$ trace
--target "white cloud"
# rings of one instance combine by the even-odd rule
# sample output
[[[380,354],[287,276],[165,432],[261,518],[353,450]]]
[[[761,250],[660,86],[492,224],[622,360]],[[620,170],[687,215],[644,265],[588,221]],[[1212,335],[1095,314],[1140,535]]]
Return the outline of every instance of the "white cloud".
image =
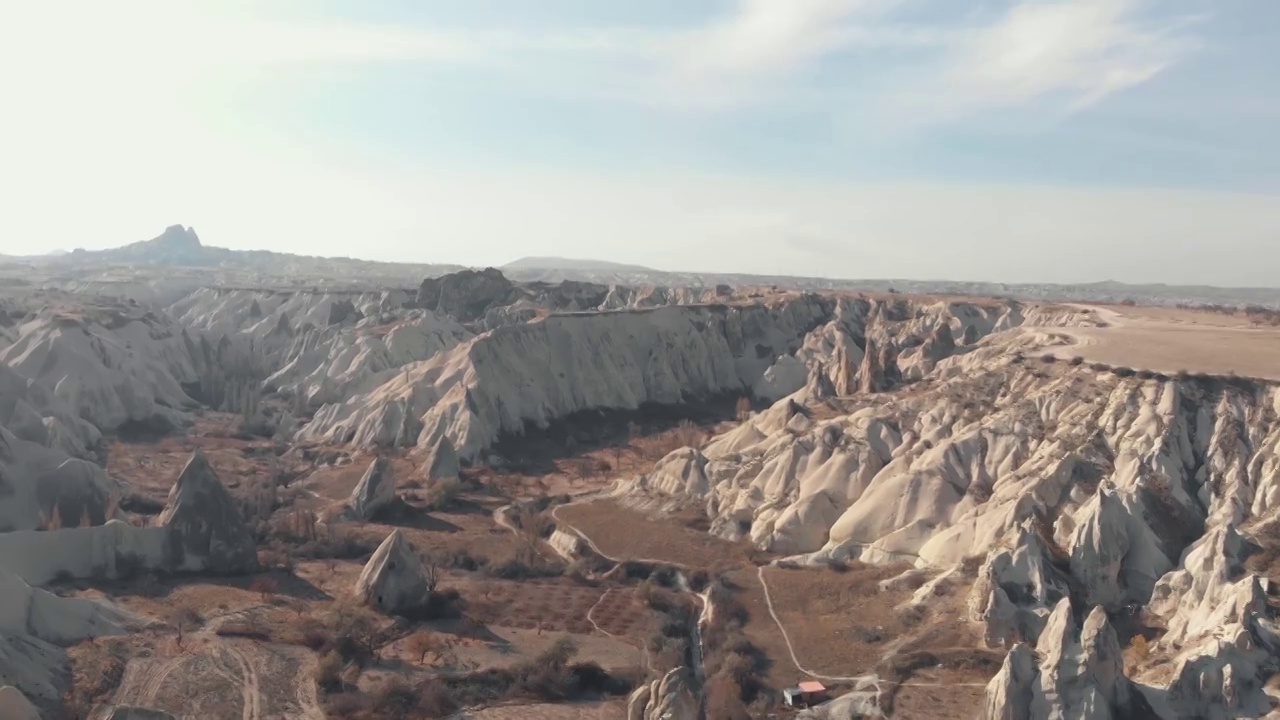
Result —
[[[1112,94],[1145,83],[1181,60],[1194,46],[1192,39],[1177,33],[1177,24],[1159,24],[1142,16],[1143,4],[1137,0],[1021,0],[994,24],[978,30],[971,38],[959,44],[948,60],[949,67],[941,79],[945,86],[943,99],[960,112],[1019,105],[1043,96],[1062,94],[1072,109],[1087,107]]]
[[[691,35],[681,69],[691,72],[728,75],[784,72],[841,47],[849,38],[842,30],[846,21],[854,16],[874,10],[878,4],[869,0],[738,0],[737,11],[721,23]]]

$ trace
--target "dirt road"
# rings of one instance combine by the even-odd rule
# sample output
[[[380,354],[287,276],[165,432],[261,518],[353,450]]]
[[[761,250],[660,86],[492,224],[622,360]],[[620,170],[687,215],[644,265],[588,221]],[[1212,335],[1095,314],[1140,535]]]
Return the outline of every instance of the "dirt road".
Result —
[[[322,720],[326,717],[319,703],[314,680],[315,655],[303,648],[263,644],[250,640],[220,637],[208,630],[188,635],[181,648],[170,647],[166,656],[133,658],[129,663],[112,702],[117,704],[165,711],[185,720],[263,720],[278,718],[286,720]]]

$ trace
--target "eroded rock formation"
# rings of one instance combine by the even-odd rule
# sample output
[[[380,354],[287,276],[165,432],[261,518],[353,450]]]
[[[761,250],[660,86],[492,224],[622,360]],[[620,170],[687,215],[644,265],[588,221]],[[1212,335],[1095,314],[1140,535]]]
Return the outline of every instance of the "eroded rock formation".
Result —
[[[420,560],[400,529],[395,529],[381,544],[364,567],[356,583],[355,592],[367,605],[388,613],[405,613],[424,606],[428,599],[430,589]]]
[[[348,508],[352,517],[365,521],[373,519],[378,512],[388,506],[396,500],[396,481],[389,463],[384,457],[378,456],[371,462],[353,491],[348,502]]]
[[[172,567],[176,569],[204,570],[230,574],[247,572],[257,567],[257,549],[253,534],[245,523],[235,502],[216,475],[202,452],[196,448],[181,472],[169,495],[167,504],[158,519],[159,525],[168,528]]]

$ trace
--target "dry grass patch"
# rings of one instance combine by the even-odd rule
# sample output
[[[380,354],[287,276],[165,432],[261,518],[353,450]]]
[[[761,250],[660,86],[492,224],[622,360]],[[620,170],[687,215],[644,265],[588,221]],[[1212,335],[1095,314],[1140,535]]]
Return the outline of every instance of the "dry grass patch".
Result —
[[[855,676],[874,669],[890,642],[910,631],[909,619],[901,618],[893,609],[911,596],[908,590],[880,592],[877,583],[901,573],[905,567],[854,565],[842,572],[821,568],[789,569],[769,566],[763,570],[775,608],[785,626],[799,660],[805,667],[818,673],[834,676]]]
[[[609,634],[642,638],[648,618],[647,611],[636,597],[634,588],[596,587],[576,584],[566,579],[547,579],[512,581],[472,577],[452,584],[461,591],[473,616],[487,624],[534,630],[559,631],[588,634],[595,631],[587,613]]]
[[[645,559],[692,567],[708,567],[718,564],[747,564],[751,554],[746,546],[729,542],[685,526],[670,518],[655,518],[606,500],[563,506],[556,509],[556,517],[583,532],[607,555],[625,559]]]
[[[798,681],[806,678],[795,667],[790,658],[784,638],[768,611],[763,590],[759,583],[756,567],[744,568],[727,573],[725,577],[737,587],[737,600],[747,611],[749,618],[743,630],[748,639],[768,656],[772,663],[763,681],[771,688],[777,690],[793,685]]]
[[[976,681],[972,673],[943,669],[921,670],[912,677],[916,685],[909,684],[899,688],[895,695],[892,716],[896,720],[968,720],[974,717],[977,709],[981,708],[985,697],[985,688],[971,686]]]

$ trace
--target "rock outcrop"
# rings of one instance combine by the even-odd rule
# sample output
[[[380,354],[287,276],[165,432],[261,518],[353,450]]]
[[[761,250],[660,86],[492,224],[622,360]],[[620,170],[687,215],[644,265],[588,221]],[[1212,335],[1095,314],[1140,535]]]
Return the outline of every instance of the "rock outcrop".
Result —
[[[697,720],[699,709],[699,702],[693,690],[693,681],[687,668],[682,667],[669,670],[663,677],[648,684],[642,685],[633,692],[629,698],[627,716],[628,720]]]
[[[1027,520],[1012,539],[1011,548],[992,551],[980,569],[970,593],[969,606],[972,618],[984,624],[986,642],[991,645],[1009,645],[1020,639],[1035,642],[1053,609],[1069,592],[1069,582],[1061,567],[1064,559],[1055,559],[1041,536],[1035,531],[1035,520]]]
[[[378,512],[390,505],[396,500],[396,481],[389,463],[384,457],[379,456],[372,461],[353,491],[348,502],[348,509],[353,518],[365,521],[372,520]]]
[[[111,498],[119,493],[117,485],[100,467],[84,460],[69,458],[61,452],[16,437],[0,426],[0,532],[27,530],[59,524],[64,527],[74,527],[83,524],[100,525],[110,518]]]
[[[366,446],[412,442],[429,448],[441,437],[448,437],[461,459],[474,460],[503,433],[521,433],[527,424],[545,426],[551,421],[577,411],[595,408],[634,409],[647,402],[671,404],[725,392],[745,393],[781,353],[797,348],[804,336],[830,313],[829,302],[808,296],[771,307],[669,307],[643,312],[550,316],[528,324],[496,329],[423,363],[412,365],[376,390],[321,409],[299,433],[298,439],[349,442]]]
[[[897,352],[891,341],[878,344],[874,340],[868,339],[862,362],[858,372],[858,390],[862,393],[877,393],[886,391],[894,387],[901,379],[897,364]]]
[[[423,463],[423,469],[424,477],[427,487],[431,487],[458,484],[460,478],[461,466],[456,452],[447,437],[440,437],[433,447],[429,449]]]
[[[363,317],[350,299],[344,299],[333,302],[329,308],[329,314],[326,325],[332,326],[359,320]]]
[[[420,560],[400,529],[395,529],[381,544],[364,567],[356,583],[355,592],[366,604],[386,613],[401,614],[423,607],[429,599],[430,589]]]
[[[0,718],[7,720],[41,720],[39,711],[25,696],[22,692],[13,686],[5,685],[0,688]]]
[[[1032,666],[1033,657],[1024,644],[1016,644],[1008,655],[1000,671],[988,686],[982,718],[994,720],[1021,718],[1028,720],[1054,720],[1058,718],[1078,718],[1094,720],[1139,717],[1151,711],[1124,673],[1124,664],[1118,639],[1103,610],[1097,607],[1089,614],[1082,628],[1077,629],[1069,600],[1064,598],[1050,615],[1036,648],[1040,659],[1038,666]]]
[[[450,316],[461,322],[469,322],[482,318],[489,309],[514,302],[516,293],[515,286],[496,268],[487,268],[481,271],[465,270],[440,277],[425,279],[418,291],[417,303],[420,307]]]
[[[101,602],[76,598],[62,598],[31,586],[10,572],[0,571],[0,684],[13,687],[0,691],[0,717],[9,718],[2,711],[8,710],[18,717],[27,709],[26,699],[36,704],[53,704],[62,698],[69,674],[65,654],[58,646],[104,635],[117,635],[141,627],[142,621]]]
[[[158,519],[159,525],[168,529],[172,568],[179,570],[198,570],[224,574],[244,573],[257,567],[257,550],[253,535],[241,516],[235,502],[216,475],[202,452],[197,448],[184,467],[169,494],[167,504]]]
[[[66,403],[40,382],[21,376],[7,365],[0,363],[0,425],[21,439],[41,445],[73,457],[84,459],[98,459],[98,446],[102,436],[98,428],[80,417],[77,409]]]
[[[160,316],[128,308],[88,306],[73,309],[45,308],[19,327],[17,339],[0,353],[0,361],[21,375],[52,389],[52,394],[101,431],[142,428],[152,432],[173,430],[187,422],[182,409],[194,406],[194,402],[183,390],[182,383],[195,381],[197,373],[180,330]],[[64,430],[80,435],[84,430],[64,421]]]

